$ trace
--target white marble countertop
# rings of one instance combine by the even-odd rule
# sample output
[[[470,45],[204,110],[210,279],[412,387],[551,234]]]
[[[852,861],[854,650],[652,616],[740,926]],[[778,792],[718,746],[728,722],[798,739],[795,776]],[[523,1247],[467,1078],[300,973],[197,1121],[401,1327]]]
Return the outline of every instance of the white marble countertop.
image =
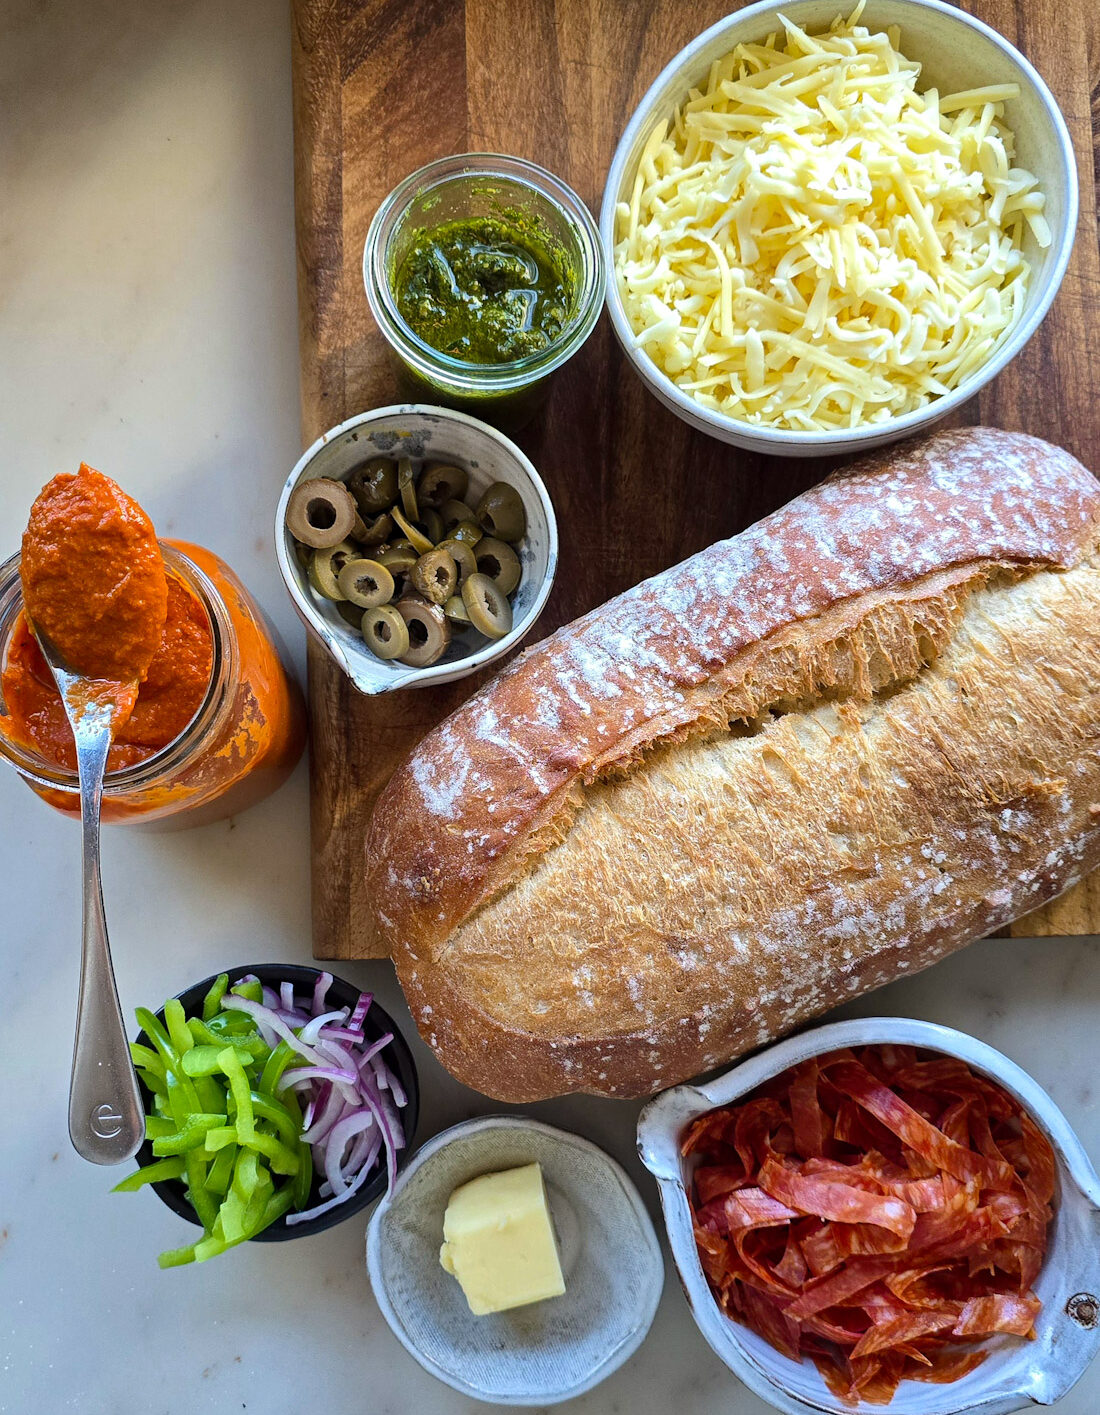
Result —
[[[31,500],[45,479],[85,459],[115,477],[145,505],[162,533],[184,535],[221,552],[256,592],[303,662],[305,646],[270,552],[272,507],[299,448],[288,7],[284,0],[177,0],[173,3],[13,0],[4,7],[0,68],[4,138],[0,224],[0,434],[0,548],[14,550]],[[0,1031],[5,1120],[0,1179],[0,1410],[15,1415],[189,1415],[247,1410],[270,1415],[381,1415],[412,1410],[458,1415],[485,1408],[440,1386],[408,1357],[381,1320],[365,1277],[362,1217],[294,1245],[249,1245],[211,1263],[160,1273],[155,1254],[185,1240],[186,1227],[150,1194],[109,1195],[117,1174],[79,1161],[66,1138],[66,1101],[78,962],[79,834],[4,770],[0,775],[5,980]],[[152,1004],[218,968],[252,961],[309,960],[307,796],[304,765],[276,796],[229,823],[164,836],[108,830],[103,844],[107,908],[124,1011]],[[882,991],[849,1013],[905,1013],[965,1029],[1008,1052],[1054,1095],[1096,1161],[1100,1156],[1096,1055],[1100,954],[1096,940],[982,943],[927,973]],[[760,1415],[764,1410],[703,1345],[671,1269],[651,1337],[627,1366],[569,1408],[580,1414]],[[627,1164],[655,1213],[655,1191],[633,1154],[634,1105],[578,1099],[532,1107],[534,1114],[594,1138]],[[497,1108],[448,1078],[416,1040],[424,1097],[421,1138],[463,1117]],[[340,968],[408,1020],[388,964]],[[1094,1415],[1100,1408],[1100,1361],[1059,1408],[1060,1415]]]

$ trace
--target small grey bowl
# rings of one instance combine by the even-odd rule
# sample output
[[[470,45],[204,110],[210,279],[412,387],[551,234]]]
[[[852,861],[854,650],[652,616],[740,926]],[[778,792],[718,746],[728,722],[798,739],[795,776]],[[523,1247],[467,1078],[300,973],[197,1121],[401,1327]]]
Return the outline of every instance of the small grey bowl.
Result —
[[[688,1197],[695,1162],[680,1155],[683,1131],[700,1115],[734,1101],[786,1069],[814,1056],[841,1048],[890,1043],[913,1045],[957,1057],[1004,1087],[1028,1111],[1054,1148],[1057,1176],[1054,1213],[1045,1260],[1034,1289],[1043,1303],[1032,1342],[998,1336],[988,1343],[990,1355],[978,1369],[947,1386],[902,1382],[888,1407],[890,1415],[1001,1415],[1060,1400],[1082,1375],[1100,1348],[1100,1182],[1069,1123],[1039,1084],[1001,1052],[964,1033],[935,1024],[895,1017],[840,1022],[814,1028],[766,1049],[706,1084],[669,1089],[649,1103],[639,1116],[638,1145],[643,1163],[656,1177],[673,1257],[696,1324],[715,1353],[752,1391],[787,1415],[868,1415],[885,1407],[841,1402],[828,1389],[813,1363],[793,1361],[722,1311],[711,1292],[697,1255]]]
[[[589,1391],[622,1365],[639,1348],[652,1323],[663,1288],[664,1264],[653,1224],[632,1181],[612,1157],[582,1137],[518,1115],[479,1117],[437,1134],[416,1152],[373,1214],[367,1230],[367,1269],[379,1308],[399,1341],[426,1370],[461,1393],[489,1403],[514,1406],[550,1406]],[[542,1165],[567,1291],[561,1296],[498,1314],[474,1317],[456,1280],[439,1265],[444,1212],[453,1189],[476,1176],[537,1161]]]
[[[557,522],[548,491],[534,467],[518,446],[498,430],[461,412],[424,405],[408,404],[383,407],[351,418],[322,435],[298,460],[283,489],[275,516],[275,547],[280,570],[299,616],[361,692],[368,695],[460,679],[501,658],[522,641],[537,620],[552,587],[558,559]],[[377,658],[332,604],[314,593],[295,553],[295,543],[285,523],[289,497],[300,482],[319,477],[343,480],[366,461],[378,455],[453,461],[465,467],[470,475],[470,496],[477,497],[495,480],[513,485],[523,501],[528,531],[517,548],[523,576],[512,598],[513,629],[496,642],[469,632],[469,646],[456,637],[436,664],[421,669]]]
[[[1078,195],[1076,160],[1066,125],[1051,92],[1031,64],[995,30],[943,0],[869,0],[859,22],[874,31],[900,25],[902,52],[922,64],[920,87],[955,92],[986,84],[1012,82],[1020,86],[1020,97],[1005,104],[1005,121],[1016,137],[1016,163],[1037,175],[1053,240],[1044,252],[1028,233],[1024,248],[1033,270],[1023,317],[984,366],[955,390],[901,417],[848,430],[803,432],[759,426],[704,408],[663,373],[644,350],[637,346],[618,291],[614,261],[616,205],[628,199],[642,148],[656,122],[667,116],[708,73],[710,65],[742,42],[758,42],[780,27],[779,14],[811,32],[824,30],[845,9],[832,0],[762,0],[720,20],[674,56],[641,100],[615,151],[605,187],[599,222],[607,269],[607,305],[614,331],[627,357],[650,391],[669,409],[692,426],[720,440],[763,454],[798,456],[861,452],[922,431],[961,405],[1002,370],[1034,334],[1057,293],[1070,258],[1077,223]]]

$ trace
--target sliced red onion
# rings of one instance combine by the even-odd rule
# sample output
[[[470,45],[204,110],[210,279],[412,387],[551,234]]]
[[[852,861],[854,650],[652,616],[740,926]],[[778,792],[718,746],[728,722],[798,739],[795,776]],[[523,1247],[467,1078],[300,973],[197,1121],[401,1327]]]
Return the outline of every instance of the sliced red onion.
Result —
[[[299,1036],[301,1041],[311,1045],[317,1042],[322,1029],[329,1023],[344,1022],[347,1017],[347,1009],[343,1008],[338,1010],[320,1014],[306,1022],[299,1032]]]
[[[353,1052],[342,1043],[325,1040],[319,1040],[314,1044],[316,1049],[326,1060],[328,1064],[338,1066],[341,1070],[349,1071],[357,1077],[359,1070],[357,1059]]]
[[[396,1074],[381,1055],[371,1055],[371,1065],[378,1079],[380,1089],[389,1089],[398,1108],[407,1105],[407,1097],[403,1087]]]
[[[382,1102],[372,1077],[363,1076],[362,1092],[364,1101],[373,1113],[381,1131],[385,1144],[387,1166],[388,1186],[391,1190],[396,1178],[396,1152],[404,1145],[403,1135],[399,1140]]]
[[[326,971],[322,971],[319,975],[314,988],[312,1003],[312,1014],[316,1016],[323,1011],[328,991],[333,981],[333,976]]]
[[[315,1108],[309,1122],[303,1130],[301,1139],[312,1146],[325,1139],[332,1127],[342,1116],[348,1104],[342,1091],[330,1084],[323,1098]]]
[[[350,1182],[347,1188],[340,1194],[332,1197],[311,1209],[287,1214],[285,1220],[287,1226],[299,1224],[320,1216],[353,1197],[363,1185],[374,1166],[373,1163],[363,1166]]]
[[[309,1066],[287,1069],[280,1078],[276,1088],[295,1087],[315,1079],[330,1081],[337,1086],[342,1085],[352,1087],[356,1085],[358,1078],[356,1073],[338,1069],[330,1065],[323,1066]]]
[[[366,1038],[361,1030],[329,1025],[324,1026],[319,1035],[319,1040],[332,1040],[350,1043],[357,1046],[361,1046]]]
[[[398,1112],[398,1108],[390,1092],[380,1092],[379,1099],[383,1111],[389,1122],[391,1132],[394,1138],[396,1148],[400,1149],[405,1147],[405,1138],[403,1126]]]
[[[325,1066],[328,1060],[310,1047],[301,1043],[298,1037],[272,1010],[239,995],[227,993],[222,1000],[222,1009],[243,1011],[252,1016],[261,1027],[265,1025],[302,1055],[313,1065]]]
[[[393,1033],[386,1033],[374,1042],[357,1058],[359,1072],[371,1065],[374,1057],[393,1040]]]
[[[325,1143],[324,1150],[324,1171],[326,1179],[334,1194],[345,1190],[348,1185],[342,1163],[349,1142],[363,1131],[374,1125],[374,1117],[368,1109],[362,1109],[344,1117],[334,1126]]]
[[[302,1223],[327,1212],[355,1195],[374,1171],[384,1150],[388,1183],[391,1189],[396,1177],[397,1151],[408,1143],[399,1111],[408,1102],[404,1088],[383,1054],[394,1038],[390,1032],[367,1043],[363,1029],[373,999],[371,993],[361,993],[349,1015],[348,1007],[324,1010],[333,977],[327,972],[319,976],[308,1004],[295,996],[292,984],[282,983],[277,994],[265,986],[262,1004],[229,992],[222,998],[222,1008],[248,1013],[272,1047],[281,1037],[305,1063],[288,1068],[281,1076],[277,1088],[298,1091],[303,1108],[302,1139],[311,1146],[318,1175],[324,1177],[318,1188],[323,1202],[306,1211],[286,1215],[287,1225]]]
[[[343,1167],[345,1175],[356,1173],[367,1161],[368,1153],[373,1146],[376,1154],[382,1143],[381,1133],[378,1127],[373,1122],[372,1116],[372,1124],[357,1135],[354,1141]]]

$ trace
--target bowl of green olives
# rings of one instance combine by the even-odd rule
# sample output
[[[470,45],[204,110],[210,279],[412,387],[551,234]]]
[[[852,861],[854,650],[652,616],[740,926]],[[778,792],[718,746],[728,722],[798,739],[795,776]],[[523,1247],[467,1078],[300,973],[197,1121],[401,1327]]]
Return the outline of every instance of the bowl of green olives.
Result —
[[[504,656],[527,635],[541,611],[552,586],[558,555],[557,521],[547,490],[531,462],[505,434],[459,411],[407,403],[365,412],[326,432],[300,459],[284,485],[276,514],[275,541],[280,569],[299,616],[361,692],[371,694],[461,678]]]

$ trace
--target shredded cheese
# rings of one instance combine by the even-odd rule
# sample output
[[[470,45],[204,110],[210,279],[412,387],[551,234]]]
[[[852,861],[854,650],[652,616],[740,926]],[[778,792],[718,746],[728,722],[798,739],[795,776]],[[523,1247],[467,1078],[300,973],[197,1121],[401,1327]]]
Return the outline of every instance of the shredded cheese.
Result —
[[[946,95],[916,89],[921,66],[901,55],[899,32],[873,33],[858,23],[864,0],[846,21],[839,17],[825,34],[810,36],[781,16],[785,34],[736,49],[711,67],[704,90],[692,90],[670,121],[656,124],[642,151],[630,199],[617,207],[616,280],[636,342],[675,383],[703,406],[750,423],[794,430],[835,429],[880,422],[913,410],[957,387],[982,366],[1021,317],[1031,271],[1022,246],[1026,227],[1041,248],[1051,243],[1036,177],[1013,165],[1013,135],[1003,123],[1003,103],[1017,96],[1016,85],[1002,84]]]

